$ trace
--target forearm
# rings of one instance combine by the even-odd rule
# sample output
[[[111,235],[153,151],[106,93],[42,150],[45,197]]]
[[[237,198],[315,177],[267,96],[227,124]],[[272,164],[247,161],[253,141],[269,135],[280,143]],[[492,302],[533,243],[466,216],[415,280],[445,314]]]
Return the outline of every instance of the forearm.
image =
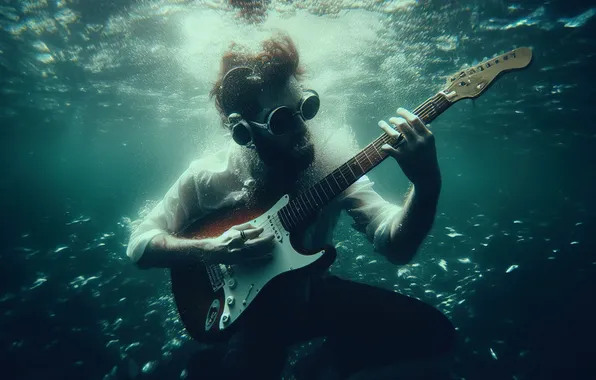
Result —
[[[405,264],[411,261],[432,227],[436,214],[437,207],[441,186],[440,179],[436,184],[418,187],[412,186],[407,196],[402,212],[391,221],[389,236],[388,249],[386,255],[390,262],[398,265]]]
[[[137,266],[142,269],[157,268],[167,268],[182,264],[188,264],[204,262],[206,251],[204,248],[205,243],[201,240],[178,238],[168,234],[162,234],[154,237],[146,247],[144,253],[137,262]]]

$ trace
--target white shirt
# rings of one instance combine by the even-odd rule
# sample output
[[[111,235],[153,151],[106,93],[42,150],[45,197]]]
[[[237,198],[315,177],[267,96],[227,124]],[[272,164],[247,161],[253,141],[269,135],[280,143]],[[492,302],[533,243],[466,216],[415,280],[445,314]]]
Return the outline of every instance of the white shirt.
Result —
[[[233,152],[233,147],[192,162],[188,168],[167,192],[165,196],[131,234],[126,254],[135,262],[139,260],[148,244],[155,236],[166,233],[178,233],[194,222],[221,209],[240,205],[247,200],[248,192],[255,182],[250,176],[246,168]],[[390,221],[401,211],[401,207],[389,203],[373,190],[373,184],[367,176],[363,176],[333,200],[323,209],[314,223],[305,231],[303,248],[320,248],[327,244],[333,245],[333,231],[343,209],[354,219],[353,227],[366,235],[376,251],[386,255]]]

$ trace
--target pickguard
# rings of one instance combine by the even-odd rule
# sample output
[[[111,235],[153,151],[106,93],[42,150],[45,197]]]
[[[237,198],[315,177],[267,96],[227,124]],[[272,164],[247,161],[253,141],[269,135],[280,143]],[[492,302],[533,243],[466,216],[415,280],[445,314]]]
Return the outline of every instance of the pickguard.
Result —
[[[287,272],[305,267],[315,262],[323,256],[324,250],[307,255],[297,252],[291,244],[290,239],[290,233],[284,229],[277,215],[278,211],[288,203],[290,196],[284,195],[269,211],[250,221],[253,226],[264,226],[266,230],[273,231],[276,241],[270,258],[265,261],[256,261],[254,265],[250,264],[235,265],[225,273],[225,281],[224,285],[225,301],[224,309],[219,321],[219,327],[221,331],[231,325],[246,309],[252,302],[267,283],[277,276]]]

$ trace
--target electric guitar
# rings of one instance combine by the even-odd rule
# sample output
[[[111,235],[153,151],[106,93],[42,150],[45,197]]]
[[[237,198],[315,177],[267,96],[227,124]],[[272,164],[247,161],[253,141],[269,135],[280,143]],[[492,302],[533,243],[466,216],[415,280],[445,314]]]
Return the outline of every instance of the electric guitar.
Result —
[[[322,208],[362,176],[389,156],[380,148],[385,144],[397,146],[404,136],[391,137],[383,134],[338,168],[309,189],[293,197],[287,195],[263,207],[253,207],[249,209],[235,209],[207,216],[185,230],[181,236],[200,239],[219,236],[233,226],[248,222],[257,227],[263,227],[266,233],[273,233],[276,239],[271,259],[256,265],[212,265],[198,264],[171,268],[172,290],[181,319],[191,337],[202,342],[212,342],[224,339],[230,334],[237,322],[273,279],[295,271],[313,272],[319,270],[324,270],[332,264],[336,256],[335,249],[331,246],[323,247],[319,250],[307,251],[300,247],[300,235]],[[499,75],[508,71],[527,67],[533,58],[531,48],[521,47],[460,71],[447,78],[446,88],[431,97],[413,111],[424,123],[429,123],[459,100],[478,97],[496,80]]]

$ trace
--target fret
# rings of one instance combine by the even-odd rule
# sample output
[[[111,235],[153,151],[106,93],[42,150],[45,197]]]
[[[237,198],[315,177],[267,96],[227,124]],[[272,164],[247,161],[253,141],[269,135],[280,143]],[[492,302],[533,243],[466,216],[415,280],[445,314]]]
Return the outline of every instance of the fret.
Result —
[[[366,148],[362,151],[364,155],[369,162],[372,168],[373,165],[374,166],[372,161],[370,159],[366,153],[366,149],[368,148]]]
[[[425,116],[426,112],[428,112],[428,111],[425,107],[417,112],[415,112],[415,116],[416,114],[424,123],[428,122],[426,120],[427,118]]]
[[[433,99],[431,98],[424,102],[422,105],[415,109],[413,113],[415,114],[422,119],[425,119],[424,114],[428,112],[432,109],[433,105]]]
[[[362,166],[361,165],[358,159],[358,156],[360,155],[356,155],[355,158],[355,160],[358,165],[364,174],[366,172]]]
[[[378,141],[376,141],[372,144],[375,150],[379,157],[379,161],[383,161],[387,155],[387,153],[381,149],[382,145],[383,145],[382,142]]]
[[[299,213],[299,210],[297,209],[295,200],[291,200],[286,206],[288,210],[294,217],[297,222],[301,221],[301,217]]]
[[[283,214],[287,222],[288,226],[292,226],[292,224],[295,224],[290,217],[289,214],[288,210],[284,207],[282,210],[285,212]]]
[[[298,215],[298,217],[301,219],[305,216],[300,214],[304,214],[304,208],[301,204],[298,197],[297,197],[290,201],[290,205],[295,211]]]
[[[351,170],[347,167],[347,164],[345,164],[341,166],[339,171],[343,179],[344,183],[343,187],[346,188],[347,188],[348,185],[349,187],[350,181],[349,179]]]
[[[323,199],[323,204],[324,204],[328,201],[332,199],[332,196],[329,196],[325,190],[325,189],[322,182],[320,181],[319,183],[314,186],[319,186],[320,189],[325,197],[324,201]]]
[[[381,138],[379,138],[372,144],[375,148],[375,150],[379,156],[382,161],[385,157],[385,156],[387,153],[380,148],[384,145],[384,143]]]
[[[280,215],[282,215],[285,219],[286,221],[286,225],[289,227],[287,228],[291,228],[292,224],[291,218],[289,217],[289,213],[286,207],[283,207],[280,211]]]
[[[385,159],[384,158],[381,154],[379,150],[380,148],[381,147],[377,148],[374,142],[373,144],[371,144],[373,147],[375,151],[381,160]]]
[[[342,188],[336,178],[334,174],[335,172],[335,171],[330,174],[335,181],[338,186],[338,194],[341,193],[342,189]]]
[[[348,183],[349,183],[345,177],[342,171],[343,166],[345,166],[345,164],[341,166],[335,171],[339,171],[339,172],[344,180],[346,185],[347,188]]]
[[[313,210],[307,203],[304,199],[303,195],[301,194],[298,195],[299,202],[301,202],[303,206],[303,210],[305,210],[305,213],[307,219],[311,214],[312,214]]]
[[[348,168],[352,174],[352,175],[355,179],[356,176],[352,170],[350,165],[349,164],[350,161],[349,160],[346,164]]]
[[[289,221],[287,218],[287,217],[284,212],[285,210],[286,209],[282,207],[278,212],[278,214],[280,217],[280,219],[284,225],[289,226]]]
[[[283,212],[282,214],[283,207],[276,213],[279,218],[280,221],[282,226],[287,229],[288,225],[284,219],[283,216]]]
[[[277,214],[281,222],[285,229],[287,225],[288,225],[283,214],[283,208],[277,212]]]
[[[368,158],[365,151],[367,149],[363,149],[361,153],[361,165],[365,166],[364,167],[364,171],[365,173],[369,171],[374,165],[372,165],[372,163]]]
[[[369,170],[364,168],[367,166],[365,166],[363,167],[362,165],[364,161],[360,159],[362,158],[357,156],[355,161],[358,166],[359,169],[360,167],[361,173],[359,174],[357,174],[357,178],[364,174]]]
[[[294,214],[297,222],[301,222],[300,221],[302,218],[301,214],[300,216],[300,211],[298,206],[296,200],[291,200],[288,204],[287,206],[290,212]]]
[[[440,93],[429,99],[422,105],[416,109],[414,113],[424,121],[422,122],[428,123],[435,119],[436,117],[450,107],[451,103],[447,100],[443,94]]]
[[[324,178],[327,184],[327,185],[331,191],[332,196],[333,198],[336,194],[337,195],[329,182],[328,176],[327,176]]]
[[[308,190],[311,197],[316,207],[319,207],[319,204],[318,204],[316,199],[312,192],[313,190],[313,188],[311,188]]]
[[[441,94],[437,95],[440,100],[441,103],[438,106],[438,112],[439,114],[443,112],[448,109],[451,105],[451,103],[447,100],[445,96]]]
[[[425,119],[429,120],[425,122],[427,122],[435,119],[438,115],[441,102],[442,99],[436,96],[434,96],[432,101],[431,103],[432,107],[430,115]]]
[[[305,202],[302,199],[302,204],[301,206],[304,211],[305,216],[308,216],[309,212],[309,211],[308,207],[307,207]],[[302,196],[298,196],[296,199],[299,205],[300,205],[301,197]]]
[[[319,186],[319,188],[325,196],[327,199],[327,195],[321,183],[321,182],[318,183],[314,186]],[[323,205],[325,202],[326,201],[323,201]]]
[[[435,107],[436,109],[434,102],[431,102],[431,106],[427,114],[428,115],[423,118],[423,120],[435,119],[436,113]]]
[[[369,171],[370,169],[370,168],[374,167],[376,163],[374,162],[373,161],[366,152],[368,150],[370,150],[370,143],[363,151],[364,154],[367,159],[370,163],[370,166]]]
[[[308,198],[308,194],[305,192],[301,194],[301,196],[304,195],[304,197],[308,203],[311,209],[311,211],[315,211],[317,209],[314,207],[313,206]]]
[[[394,145],[395,141],[391,141],[392,139],[388,136],[382,140],[382,144],[387,144],[394,147]]]
[[[296,225],[297,225],[299,221],[296,218],[295,220],[295,216],[292,215],[290,207],[286,207],[288,206],[284,207],[291,223],[291,224]]]
[[[344,189],[345,188],[342,184],[343,182],[341,176],[340,178],[341,173],[339,172],[339,168],[337,169],[335,169],[331,174],[340,189]]]
[[[318,196],[321,201],[321,206],[318,207],[322,207],[325,203],[318,192],[316,190],[315,186],[317,186],[317,184],[312,187],[312,188],[317,196]]]
[[[290,215],[293,215],[294,219],[296,221],[295,225],[296,223],[297,225],[300,220],[300,216],[298,215],[297,214],[293,207],[291,207],[291,205],[292,203],[287,204],[289,205],[288,210]]]
[[[358,169],[359,167],[363,174],[365,172],[360,166],[357,160],[356,159],[352,159],[349,165],[350,169],[351,169],[353,174],[354,174],[354,180],[352,180],[352,182],[358,178],[361,176],[355,173],[358,173]],[[354,165],[355,162],[358,165]]]

